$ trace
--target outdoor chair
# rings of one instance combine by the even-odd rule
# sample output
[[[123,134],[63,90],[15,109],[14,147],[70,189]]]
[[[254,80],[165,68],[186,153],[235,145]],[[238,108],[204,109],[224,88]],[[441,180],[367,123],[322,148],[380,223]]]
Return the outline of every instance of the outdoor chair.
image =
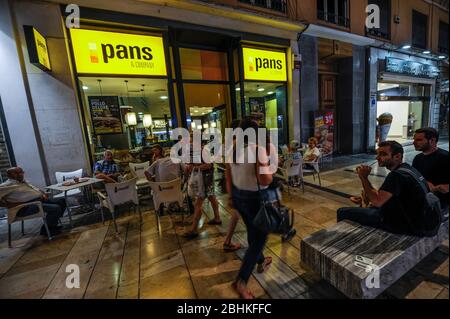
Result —
[[[78,169],[78,170],[70,172],[55,172],[55,175],[57,183],[62,183],[68,180],[70,180],[76,178],[82,178],[83,173],[83,169]],[[81,191],[78,187],[77,189],[69,190],[70,191],[60,193],[53,196],[55,198],[59,198],[72,196],[76,196],[81,194]]]
[[[42,218],[44,225],[46,229],[49,240],[53,239],[52,238],[46,221],[46,217],[41,201],[35,201],[17,205],[17,206],[10,208],[5,208],[7,211],[8,233],[8,247],[11,248],[12,244],[11,225],[16,222],[21,221],[21,225],[22,235],[26,234],[24,233],[24,221],[27,220],[39,218]],[[24,216],[18,216],[20,209],[29,206],[35,206],[35,211],[28,215]],[[14,190],[17,186],[13,185],[13,186],[0,187],[0,199],[2,198],[10,192]]]
[[[320,187],[321,185],[320,171],[319,164],[321,156],[320,154],[319,157],[315,160],[317,161],[309,162],[304,162],[304,164],[308,164],[312,166],[313,167],[312,169],[308,168],[303,168],[302,166],[302,173],[301,171],[302,180],[303,182],[303,177],[304,173],[311,173],[315,182],[316,178],[315,176],[317,173],[317,175]]]
[[[149,182],[151,188],[153,193],[153,198],[155,213],[157,217],[157,228],[159,232],[159,209],[162,204],[168,204],[176,202],[180,208],[183,206],[184,200],[182,189],[181,178],[176,179],[168,182]],[[182,222],[184,225],[184,214],[182,214]]]
[[[129,163],[130,171],[133,177],[137,178],[136,186],[138,191],[138,193],[144,189],[149,189],[150,187],[149,181],[147,179],[145,175],[145,171],[149,168],[150,164],[150,162],[146,161],[148,162],[138,163]]]
[[[106,195],[100,192],[97,193],[100,203],[101,207],[101,211],[102,221],[104,224],[104,208],[107,208],[111,213],[116,233],[118,233],[118,230],[116,220],[116,207],[127,204],[132,204],[135,211],[137,206],[139,212],[140,222],[142,222],[142,216],[140,208],[138,199],[136,186],[137,178],[133,178],[124,182],[118,183],[109,183],[105,184]]]

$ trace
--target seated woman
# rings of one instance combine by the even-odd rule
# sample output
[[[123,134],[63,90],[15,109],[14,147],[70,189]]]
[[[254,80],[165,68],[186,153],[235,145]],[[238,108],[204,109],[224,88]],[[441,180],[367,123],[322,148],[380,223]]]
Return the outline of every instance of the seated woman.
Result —
[[[310,169],[314,169],[314,167],[310,164],[307,163],[310,162],[316,162],[318,159],[320,155],[320,151],[317,147],[317,139],[314,137],[312,137],[308,139],[308,147],[307,147],[303,156],[303,159],[305,163],[303,168]]]
[[[99,161],[95,163],[93,171],[96,178],[103,179],[105,183],[116,183],[120,175],[117,165],[113,158],[112,150],[104,150],[104,159]]]

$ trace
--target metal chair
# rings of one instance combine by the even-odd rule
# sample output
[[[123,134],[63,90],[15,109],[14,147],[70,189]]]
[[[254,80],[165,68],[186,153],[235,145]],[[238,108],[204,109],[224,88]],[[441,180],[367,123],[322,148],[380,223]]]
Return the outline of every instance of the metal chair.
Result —
[[[100,203],[101,207],[101,211],[102,221],[104,224],[104,208],[107,208],[111,213],[116,233],[118,233],[115,212],[117,207],[121,205],[128,204],[133,204],[135,211],[137,206],[139,212],[140,222],[142,222],[142,216],[139,204],[136,185],[137,178],[136,178],[120,183],[109,183],[105,184],[106,191],[106,195],[100,192],[97,193]]]
[[[278,169],[278,171],[282,174],[276,174],[275,176],[284,180],[288,187],[288,194],[290,194],[290,187],[292,184],[292,180],[293,178],[297,178],[300,180],[303,187],[303,193],[304,191],[303,176],[301,175],[302,163],[302,159],[300,158],[301,159],[291,160],[292,159],[287,160],[283,163],[283,167]]]
[[[303,182],[303,174],[306,173],[312,173],[314,181],[315,181],[315,177],[316,173],[317,175],[320,187],[321,185],[320,171],[319,164],[321,156],[320,154],[319,156],[315,161],[311,162],[303,162],[304,164],[308,164],[312,166],[314,168],[312,169],[305,169],[303,166],[301,172],[302,180]]]
[[[176,179],[168,182],[149,182],[151,188],[153,193],[153,197],[154,207],[157,219],[157,228],[159,232],[159,214],[158,212],[161,204],[167,204],[176,202],[179,204],[179,208],[183,206],[184,198],[183,193],[181,188],[182,186],[180,177]],[[182,214],[182,222],[184,225],[184,214]]]
[[[39,201],[35,201],[17,205],[17,206],[10,208],[5,208],[7,211],[8,233],[8,247],[11,248],[12,246],[11,225],[16,222],[21,221],[21,225],[22,235],[26,234],[24,233],[24,221],[27,220],[39,218],[42,218],[49,240],[53,239],[52,238],[48,226],[45,213],[43,209],[42,203]],[[21,208],[33,206],[38,207],[36,212],[26,216],[17,216]],[[8,186],[0,187],[0,198],[2,198],[12,191],[18,187],[14,185],[12,186]]]

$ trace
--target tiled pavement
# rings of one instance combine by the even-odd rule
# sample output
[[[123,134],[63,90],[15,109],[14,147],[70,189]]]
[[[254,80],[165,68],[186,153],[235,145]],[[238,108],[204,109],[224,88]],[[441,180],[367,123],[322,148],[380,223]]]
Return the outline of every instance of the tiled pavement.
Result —
[[[196,240],[188,241],[180,236],[186,229],[188,220],[183,228],[180,216],[165,216],[161,218],[161,232],[156,231],[156,219],[153,210],[147,210],[143,215],[143,223],[139,224],[139,216],[126,212],[122,213],[118,223],[120,234],[116,235],[110,221],[102,225],[97,215],[82,219],[79,215],[78,226],[49,241],[38,235],[39,222],[28,222],[25,237],[20,235],[20,225],[15,225],[13,249],[7,248],[5,222],[0,223],[0,298],[227,298],[238,298],[230,286],[238,271],[245,248],[235,253],[224,253],[222,247],[230,215],[226,204],[227,195],[219,196],[221,217],[224,222],[222,226],[209,226],[204,222],[213,216],[209,203],[204,206],[205,213],[201,223],[201,235]],[[254,274],[250,280],[250,287],[258,298],[346,298],[299,262],[300,239],[336,222],[335,209],[349,204],[347,199],[306,186],[305,195],[299,190],[291,190],[291,195],[284,194],[284,202],[295,210],[295,226],[298,235],[290,242],[283,244],[278,236],[270,235],[265,253],[274,258],[274,263],[266,274]],[[389,289],[379,298],[448,298],[448,240]],[[65,267],[70,264],[80,265],[81,280],[79,289],[68,289],[65,284],[67,275]],[[245,227],[239,223],[233,240],[246,245]]]

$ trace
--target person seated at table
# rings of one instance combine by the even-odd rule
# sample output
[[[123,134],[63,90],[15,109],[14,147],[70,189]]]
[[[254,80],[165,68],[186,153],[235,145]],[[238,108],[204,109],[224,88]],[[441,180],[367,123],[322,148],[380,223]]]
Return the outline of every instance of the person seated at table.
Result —
[[[155,145],[152,150],[154,155],[153,156],[154,161],[150,166],[144,173],[147,179],[147,180],[157,182],[169,182],[178,178],[181,178],[183,171],[181,163],[176,163],[172,161],[170,157],[164,157],[163,148],[159,145]],[[159,212],[162,217],[164,209],[162,204],[159,208]],[[179,206],[168,206],[174,208],[175,210],[179,210]]]
[[[320,151],[317,147],[317,139],[314,137],[312,137],[308,139],[308,146],[305,151],[303,155],[303,159],[305,163],[304,168],[310,169],[314,169],[312,165],[311,165],[306,162],[316,162],[318,159],[320,155]]]
[[[289,145],[288,152],[288,153],[286,156],[286,160],[290,159],[294,161],[299,160],[302,156],[299,150],[300,149],[300,145],[299,141],[295,140],[292,140]]]
[[[149,181],[162,182],[168,182],[181,177],[182,175],[182,168],[181,163],[176,163],[172,161],[170,157],[164,157],[163,148],[159,145],[155,145],[153,148],[153,162],[150,166],[144,173],[146,177]]]
[[[93,171],[94,171],[94,177],[104,180],[105,183],[116,183],[120,174],[116,163],[113,158],[113,154],[111,150],[104,150],[104,159],[99,161],[95,163]]]
[[[152,155],[153,153],[152,159],[152,163],[158,160],[158,159],[162,159],[164,156],[164,152],[162,147],[158,144],[152,147]]]
[[[66,203],[64,198],[53,199],[49,199],[48,195],[44,193],[38,188],[34,186],[25,179],[23,169],[20,167],[12,167],[7,170],[7,174],[8,180],[1,184],[0,187],[3,187],[16,185],[17,187],[2,198],[0,202],[0,206],[10,208],[29,202],[40,201],[42,202],[43,209],[46,214],[46,218],[49,230],[52,236],[61,233],[62,226],[58,226],[58,221],[63,215],[66,209]],[[17,216],[23,217],[37,213],[38,207],[34,205],[30,206],[24,207],[18,211]],[[47,236],[46,230],[43,224],[40,231],[41,235]]]

